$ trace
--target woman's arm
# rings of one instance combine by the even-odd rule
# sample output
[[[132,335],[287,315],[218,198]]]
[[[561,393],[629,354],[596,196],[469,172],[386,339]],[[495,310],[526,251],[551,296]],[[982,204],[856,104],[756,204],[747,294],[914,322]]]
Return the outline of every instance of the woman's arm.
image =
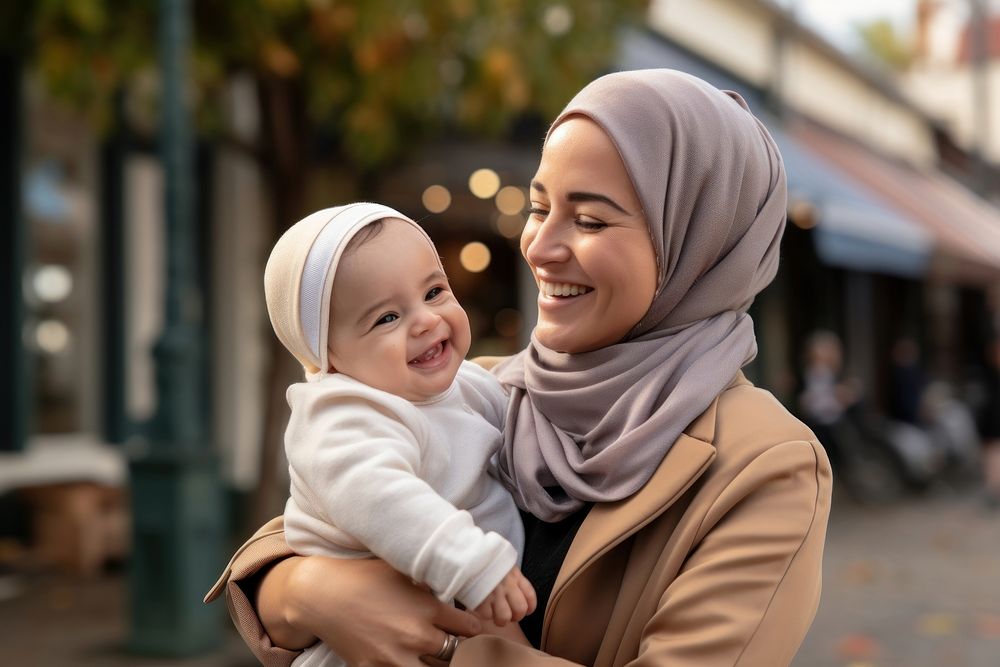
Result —
[[[625,664],[631,667],[781,667],[790,663],[811,623],[819,601],[823,547],[830,504],[831,479],[828,458],[815,442],[790,442],[772,448],[746,467],[716,500],[704,520],[705,531],[677,577],[668,582],[637,636],[609,638],[626,649],[636,645],[638,654]],[[576,664],[498,637],[481,635],[464,641],[457,650],[451,667],[493,666],[498,667],[569,667]]]
[[[295,557],[285,542],[280,516],[267,524],[237,552],[220,581],[205,599],[209,602],[225,592],[231,616],[246,644],[266,667],[288,667],[297,656],[300,648],[321,639],[351,664],[424,666],[418,656],[436,653],[442,646],[446,632],[462,636],[476,635],[482,628],[476,616],[438,601],[430,592],[417,586],[378,559],[341,560],[318,556]],[[274,642],[288,642],[288,649]]]

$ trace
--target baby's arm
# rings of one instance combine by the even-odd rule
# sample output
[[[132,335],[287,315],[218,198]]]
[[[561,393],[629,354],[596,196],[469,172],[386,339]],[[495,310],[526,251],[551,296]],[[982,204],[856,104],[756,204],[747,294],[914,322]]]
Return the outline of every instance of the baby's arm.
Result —
[[[470,514],[454,507],[418,476],[421,469],[420,421],[410,415],[393,413],[394,406],[373,403],[362,398],[330,397],[318,392],[293,408],[293,423],[306,425],[300,429],[290,427],[288,454],[292,484],[292,501],[309,517],[300,524],[306,534],[294,545],[290,515],[288,529],[289,543],[301,553],[319,553],[324,540],[330,541],[328,529],[354,539],[404,574],[431,587],[441,600],[457,599],[470,608],[478,607],[516,563],[517,555],[513,546],[497,533],[486,533],[476,526]]]
[[[473,610],[476,615],[501,627],[512,621],[518,622],[534,611],[537,603],[536,595],[534,589],[518,568],[514,567],[488,596],[485,601]]]

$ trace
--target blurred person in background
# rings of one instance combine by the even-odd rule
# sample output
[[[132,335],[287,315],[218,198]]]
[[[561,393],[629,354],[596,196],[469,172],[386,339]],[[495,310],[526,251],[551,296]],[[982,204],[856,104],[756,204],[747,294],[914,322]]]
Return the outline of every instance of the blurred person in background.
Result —
[[[807,339],[804,347],[803,362],[802,390],[799,396],[799,408],[804,420],[826,447],[834,466],[839,464],[842,456],[835,432],[838,424],[844,417],[847,410],[860,399],[860,390],[856,382],[845,379],[843,371],[843,347],[839,336],[830,330],[815,330]]]
[[[289,665],[300,650],[322,639],[351,664],[411,665],[450,663],[468,666],[616,665],[638,660],[648,665],[779,667],[790,664],[818,606],[831,477],[827,457],[814,435],[767,392],[751,385],[739,370],[756,356],[756,339],[747,308],[776,273],[787,204],[784,166],[771,136],[738,95],[719,91],[702,80],[667,69],[608,74],[583,88],[550,127],[531,191],[531,212],[520,247],[539,287],[537,325],[528,349],[495,365],[493,371],[510,392],[499,471],[523,511],[526,539],[523,570],[538,592],[538,609],[519,626],[510,623],[501,635],[483,633],[475,617],[442,603],[379,561],[293,556],[285,542],[280,518],[266,524],[238,553],[208,599],[225,590],[234,619],[254,653],[268,665]],[[449,654],[450,634],[467,637]]]
[[[927,378],[921,363],[919,346],[915,340],[909,337],[903,337],[896,340],[891,349],[890,386],[890,398],[889,413],[890,417],[916,426],[922,422],[922,404],[927,384]]]

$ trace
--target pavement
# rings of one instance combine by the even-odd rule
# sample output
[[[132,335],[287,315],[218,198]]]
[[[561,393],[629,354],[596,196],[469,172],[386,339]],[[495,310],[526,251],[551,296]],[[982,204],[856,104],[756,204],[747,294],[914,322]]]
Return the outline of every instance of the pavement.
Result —
[[[824,594],[816,619],[793,667],[1000,667],[1000,512],[987,512],[975,491],[940,489],[884,507],[866,507],[838,494],[834,502],[825,561]],[[219,650],[190,659],[160,659],[130,655],[121,648],[127,629],[125,577],[119,573],[84,580],[41,574],[0,577],[0,623],[4,665],[38,667],[250,667],[257,664],[237,636],[224,625]]]
[[[917,498],[910,497],[886,507],[871,507],[858,504],[845,497],[835,496],[824,563],[823,597],[814,623],[792,667],[1000,667],[1000,511],[988,510],[976,490],[956,491],[943,486]]]

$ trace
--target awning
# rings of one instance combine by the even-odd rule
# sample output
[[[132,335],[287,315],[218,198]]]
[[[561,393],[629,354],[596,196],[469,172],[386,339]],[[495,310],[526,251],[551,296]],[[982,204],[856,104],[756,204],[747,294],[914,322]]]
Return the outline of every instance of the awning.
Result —
[[[926,273],[932,254],[932,236],[924,229],[878,201],[811,152],[774,124],[769,124],[770,131],[781,152],[786,167],[790,202],[809,201],[817,210],[817,225],[814,231],[814,240],[818,256],[826,263],[860,271],[891,274],[906,277],[918,277]]]
[[[982,282],[996,280],[1000,274],[1000,210],[993,206],[941,172],[933,170],[920,171],[908,165],[893,161],[811,123],[801,120],[788,125],[788,133],[838,167],[853,180],[877,193],[884,200],[907,217],[920,223],[934,239],[935,251],[931,266],[932,272],[942,277],[963,282]]]
[[[932,255],[932,236],[919,224],[914,222],[841,174],[839,169],[803,145],[795,136],[783,131],[778,120],[764,117],[765,123],[779,147],[786,165],[790,202],[805,201],[813,206],[817,214],[817,225],[812,234],[818,255],[826,263],[861,271],[892,274],[907,277],[919,277],[927,271]],[[758,92],[649,30],[628,31],[623,43],[618,65],[623,69],[670,67],[698,76],[720,88],[739,92],[760,116],[764,106]]]

